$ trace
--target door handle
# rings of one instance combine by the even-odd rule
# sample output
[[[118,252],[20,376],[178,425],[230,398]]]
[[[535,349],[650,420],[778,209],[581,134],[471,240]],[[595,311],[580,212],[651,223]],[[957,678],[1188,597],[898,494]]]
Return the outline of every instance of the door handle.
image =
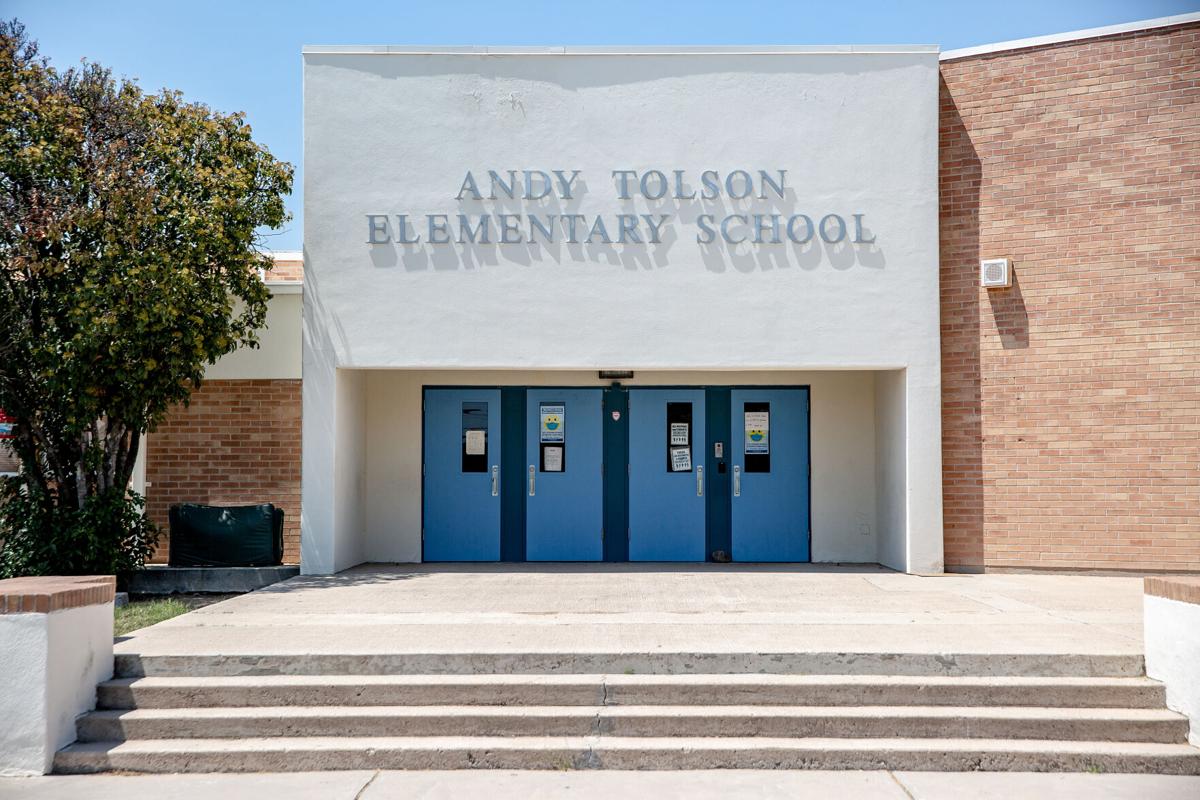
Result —
[[[697,465],[696,476],[696,492],[698,497],[703,497],[704,487],[704,478],[703,480],[704,470],[703,466]]]
[[[740,497],[741,485],[741,467],[736,464],[733,468],[733,497]]]
[[[491,471],[491,495],[494,497],[499,495],[499,469],[498,465],[493,465]]]
[[[529,496],[535,496],[535,481],[536,469],[535,465],[529,465],[528,470],[528,492]]]

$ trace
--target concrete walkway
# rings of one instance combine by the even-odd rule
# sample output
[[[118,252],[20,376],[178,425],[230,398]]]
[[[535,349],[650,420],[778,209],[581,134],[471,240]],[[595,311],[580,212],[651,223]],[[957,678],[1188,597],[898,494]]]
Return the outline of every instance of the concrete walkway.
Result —
[[[1193,800],[1200,796],[1200,778],[1172,776],[1021,773],[822,772],[717,770],[685,772],[510,772],[488,771],[427,772],[343,772],[229,775],[65,776],[0,780],[0,800],[64,800],[71,797],[92,800],[208,800],[260,800],[265,797],[286,797],[290,800],[383,800],[387,798],[430,800],[485,796],[491,800],[534,800],[563,797],[575,800],[654,797],[658,800],[794,799],[804,797],[841,797],[859,800],[1035,800],[1039,798],[1087,798],[1091,800]]]
[[[1142,582],[1139,578],[992,574],[919,577],[876,567],[729,565],[530,565],[479,565],[364,566],[330,577],[300,577],[198,610],[125,637],[115,646],[118,655],[304,654],[704,652],[725,653],[925,653],[1141,655]]]

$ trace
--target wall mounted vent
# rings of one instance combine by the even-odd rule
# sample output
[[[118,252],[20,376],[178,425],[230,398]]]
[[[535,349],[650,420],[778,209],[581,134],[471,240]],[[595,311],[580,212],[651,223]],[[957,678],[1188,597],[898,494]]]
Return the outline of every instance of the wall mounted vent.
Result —
[[[980,276],[981,286],[985,288],[1006,288],[1011,286],[1012,274],[1010,261],[1006,258],[998,258],[996,259],[985,259],[980,262]]]

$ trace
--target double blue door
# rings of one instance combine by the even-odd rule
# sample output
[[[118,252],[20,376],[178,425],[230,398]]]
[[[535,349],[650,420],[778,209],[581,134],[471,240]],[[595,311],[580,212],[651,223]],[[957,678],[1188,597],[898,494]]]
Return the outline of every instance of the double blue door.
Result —
[[[513,560],[560,561],[704,561],[723,549],[736,561],[809,561],[809,442],[807,388],[675,389],[629,388],[626,414],[606,411],[601,388],[539,388],[516,390],[516,404],[506,388],[503,419],[499,389],[426,389],[425,397],[424,559],[428,561],[484,561]],[[604,453],[628,454],[625,464],[604,464]],[[605,542],[605,537],[620,537],[621,548]]]

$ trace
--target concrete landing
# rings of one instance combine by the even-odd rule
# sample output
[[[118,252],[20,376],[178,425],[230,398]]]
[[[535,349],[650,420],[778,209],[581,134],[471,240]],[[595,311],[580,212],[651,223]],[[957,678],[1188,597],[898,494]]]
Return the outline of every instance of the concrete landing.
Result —
[[[758,671],[763,665],[739,661],[745,653],[779,659],[782,672],[811,670],[830,654],[858,667],[841,671],[905,674],[889,667],[903,654],[937,672],[948,664],[1002,664],[1011,655],[1016,666],[999,674],[1040,674],[1025,668],[1050,656],[1071,655],[1073,674],[1123,675],[1141,672],[1142,586],[1139,578],[987,574],[922,577],[897,573],[878,566],[770,565],[525,565],[362,566],[330,577],[298,577],[175,618],[122,638],[115,647],[118,658],[175,658],[184,675],[193,656],[251,657],[244,666],[256,670],[256,658],[301,655],[327,656],[325,671],[334,672],[341,656],[378,656],[380,669],[439,671],[429,658],[460,659],[464,670],[472,670],[472,656],[503,654],[531,659],[529,670],[545,671],[557,657],[578,657],[581,663],[561,671],[611,671],[604,654],[642,654],[669,670],[685,669],[696,658],[710,661],[686,671]],[[656,671],[651,664],[622,663],[631,671]],[[1101,666],[1087,671],[1089,659]]]

